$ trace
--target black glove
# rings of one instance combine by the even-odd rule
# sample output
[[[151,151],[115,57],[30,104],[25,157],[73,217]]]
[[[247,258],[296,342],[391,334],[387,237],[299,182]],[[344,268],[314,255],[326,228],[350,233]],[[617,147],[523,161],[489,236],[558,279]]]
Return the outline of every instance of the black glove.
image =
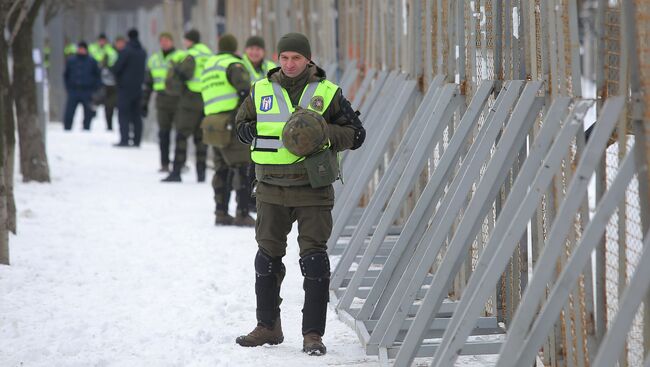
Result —
[[[250,145],[253,141],[256,134],[256,122],[244,122],[239,125],[237,131],[237,135],[240,142],[244,144]]]
[[[355,111],[351,106],[350,102],[346,99],[342,97],[340,102],[340,106],[341,110],[340,114],[343,115],[350,124],[351,127],[355,130],[353,143],[352,150],[358,149],[363,143],[365,139],[366,133],[361,121],[359,120],[360,113],[359,111]]]
[[[141,116],[144,118],[146,118],[148,114],[148,105],[146,104],[142,104],[141,109]]]
[[[351,149],[354,150],[359,149],[357,148],[361,147],[365,140],[366,134],[366,133],[365,129],[361,126],[357,127],[355,127],[355,131],[354,136],[353,145]]]

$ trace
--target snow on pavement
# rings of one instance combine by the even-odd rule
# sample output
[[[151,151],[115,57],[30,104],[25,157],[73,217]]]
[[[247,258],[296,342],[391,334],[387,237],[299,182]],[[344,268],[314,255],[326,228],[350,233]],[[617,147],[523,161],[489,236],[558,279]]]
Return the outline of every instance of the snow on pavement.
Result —
[[[251,330],[255,324],[255,306],[253,261],[256,248],[253,228],[214,227],[212,190],[209,183],[198,184],[193,169],[183,175],[183,184],[162,184],[157,170],[158,152],[156,143],[145,143],[140,150],[111,147],[118,137],[105,131],[103,122],[95,121],[93,131],[63,132],[60,124],[49,124],[47,140],[52,184],[21,183],[17,174],[15,192],[18,211],[18,235],[10,237],[11,267],[0,266],[0,366],[326,366],[376,366],[376,356],[366,356],[352,330],[342,323],[330,308],[325,341],[329,353],[321,358],[303,355],[301,334],[302,278],[298,266],[296,233],[291,233],[287,258],[287,274],[283,286],[282,318],[285,340],[280,346],[243,349],[234,343],[235,337]]]

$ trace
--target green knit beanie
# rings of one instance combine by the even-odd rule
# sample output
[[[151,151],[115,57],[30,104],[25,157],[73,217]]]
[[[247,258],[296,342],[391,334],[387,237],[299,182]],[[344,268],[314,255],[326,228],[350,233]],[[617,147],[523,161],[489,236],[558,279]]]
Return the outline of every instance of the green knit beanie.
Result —
[[[218,48],[219,52],[236,52],[238,47],[237,42],[235,36],[229,33],[227,33],[222,35],[219,39],[218,44]]]
[[[173,37],[171,33],[169,32],[161,32],[159,36],[159,40],[161,38],[166,38],[173,41]]]
[[[259,36],[252,36],[247,39],[245,46],[245,48],[256,46],[265,49],[265,42],[263,38]]]
[[[308,59],[311,59],[311,49],[310,44],[308,38],[304,34],[298,33],[288,33],[280,38],[278,43],[277,48],[278,55],[286,51],[291,51],[296,52],[302,55]]]

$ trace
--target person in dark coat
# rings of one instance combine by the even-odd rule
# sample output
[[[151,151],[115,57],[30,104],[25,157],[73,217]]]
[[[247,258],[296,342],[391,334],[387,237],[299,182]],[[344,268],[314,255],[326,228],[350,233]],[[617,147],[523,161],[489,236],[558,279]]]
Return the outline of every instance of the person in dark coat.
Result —
[[[81,103],[84,109],[83,130],[90,130],[91,121],[94,115],[92,107],[92,95],[97,89],[101,87],[101,77],[100,70],[96,61],[88,55],[87,42],[78,42],[76,54],[67,59],[64,74],[64,80],[66,89],[68,96],[65,110],[64,121],[64,130],[71,130],[75,111],[78,104]]]
[[[140,144],[142,133],[141,101],[142,95],[142,84],[144,80],[146,59],[146,53],[142,47],[138,38],[138,31],[132,28],[128,33],[129,40],[124,48],[119,53],[118,59],[111,69],[116,79],[118,91],[118,102],[120,133],[120,142],[115,146],[130,146],[131,144],[137,148]],[[130,135],[131,126],[133,126],[133,135],[131,140]]]

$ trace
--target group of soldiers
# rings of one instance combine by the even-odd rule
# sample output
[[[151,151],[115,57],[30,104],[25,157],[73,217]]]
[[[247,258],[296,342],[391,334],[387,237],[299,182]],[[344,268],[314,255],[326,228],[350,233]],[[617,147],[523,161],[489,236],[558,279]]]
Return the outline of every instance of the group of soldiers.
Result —
[[[148,58],[140,102],[141,114],[147,116],[149,98],[154,91],[159,131],[161,171],[168,174],[162,182],[180,182],[187,156],[187,140],[192,136],[196,149],[196,172],[199,183],[205,181],[208,146],[213,148],[215,173],[212,182],[216,207],[215,224],[220,225],[254,226],[258,249],[254,261],[257,324],[251,332],[236,338],[236,343],[245,347],[279,344],[284,340],[280,317],[280,288],[286,272],[282,259],[286,255],[287,237],[294,222],[298,222],[299,265],[304,278],[303,287],[305,293],[302,325],[303,351],[310,355],[322,355],[327,352],[323,341],[329,297],[330,265],[326,247],[333,225],[334,183],[340,176],[338,153],[362,147],[366,133],[358,115],[338,86],[327,79],[325,72],[312,61],[311,45],[307,37],[299,33],[289,33],[280,38],[276,47],[279,67],[266,58],[264,39],[255,35],[246,40],[243,57],[237,54],[237,40],[232,34],[223,34],[218,41],[218,51],[215,55],[201,40],[199,31],[191,30],[184,34],[184,50],[176,49],[171,34],[159,34],[160,50]],[[237,205],[235,218],[228,214],[229,197],[234,188]],[[170,160],[171,129],[176,131],[174,158]],[[249,216],[253,206],[257,213],[256,220]]]
[[[155,103],[159,128],[160,171],[169,173],[162,182],[181,182],[183,169],[187,158],[187,141],[191,137],[194,143],[196,156],[195,160],[197,180],[202,183],[206,178],[208,146],[212,147],[215,174],[212,180],[215,204],[215,225],[255,226],[255,221],[249,213],[256,210],[255,203],[251,195],[253,177],[249,147],[236,140],[234,119],[239,105],[248,94],[253,83],[265,77],[270,70],[276,67],[275,63],[265,58],[265,40],[257,35],[246,40],[243,57],[237,54],[238,42],[232,34],[223,34],[218,41],[218,52],[214,53],[202,42],[198,31],[191,30],[184,34],[184,50],[179,50],[174,47],[173,37],[168,33],[162,33],[159,38],[160,50],[149,57],[145,77],[142,103],[143,115],[147,114],[148,101],[152,92],[156,93]],[[234,218],[229,213],[230,193],[235,190],[237,206]],[[173,160],[170,160],[171,129],[175,129],[175,144]]]

